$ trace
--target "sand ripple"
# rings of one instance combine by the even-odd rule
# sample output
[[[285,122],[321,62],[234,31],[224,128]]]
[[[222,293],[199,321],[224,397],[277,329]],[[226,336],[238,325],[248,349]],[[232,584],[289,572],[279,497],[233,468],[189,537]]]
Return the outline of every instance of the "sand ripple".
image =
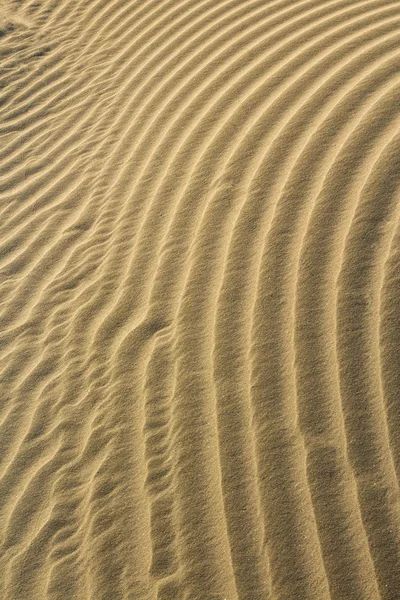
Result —
[[[5,600],[394,600],[400,598],[400,367],[400,194],[400,1],[379,0],[94,0],[55,0],[0,2],[0,228],[1,512],[0,597]]]

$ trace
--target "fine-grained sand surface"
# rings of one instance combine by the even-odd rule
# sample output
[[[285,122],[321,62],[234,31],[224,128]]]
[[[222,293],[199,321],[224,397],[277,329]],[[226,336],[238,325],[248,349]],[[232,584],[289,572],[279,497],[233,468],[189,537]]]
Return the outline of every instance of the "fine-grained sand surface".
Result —
[[[400,14],[400,0],[3,0],[0,4],[0,531],[0,600],[400,600]]]

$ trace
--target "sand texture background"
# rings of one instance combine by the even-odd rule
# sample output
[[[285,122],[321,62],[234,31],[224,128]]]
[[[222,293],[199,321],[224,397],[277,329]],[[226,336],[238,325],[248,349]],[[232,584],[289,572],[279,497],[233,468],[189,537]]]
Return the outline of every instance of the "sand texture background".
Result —
[[[400,0],[11,0],[0,2],[0,533],[0,599],[12,600],[397,600],[400,592]]]

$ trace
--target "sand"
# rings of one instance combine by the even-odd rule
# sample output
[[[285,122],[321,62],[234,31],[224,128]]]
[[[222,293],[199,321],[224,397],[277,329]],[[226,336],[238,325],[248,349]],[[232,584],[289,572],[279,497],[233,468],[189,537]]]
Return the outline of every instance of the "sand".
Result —
[[[400,598],[400,94],[400,0],[11,0],[0,2],[0,369],[1,373],[0,432],[0,599],[9,600],[392,600]]]

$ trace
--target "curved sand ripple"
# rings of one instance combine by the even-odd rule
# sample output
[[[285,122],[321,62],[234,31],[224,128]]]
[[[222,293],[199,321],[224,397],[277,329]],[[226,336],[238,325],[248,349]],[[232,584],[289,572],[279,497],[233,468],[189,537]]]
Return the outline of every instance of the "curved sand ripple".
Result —
[[[1,446],[1,598],[9,600],[61,599],[186,600],[363,600],[400,598],[400,420],[399,413],[400,211],[400,1],[377,0],[152,0],[28,1],[0,3],[0,132]]]

